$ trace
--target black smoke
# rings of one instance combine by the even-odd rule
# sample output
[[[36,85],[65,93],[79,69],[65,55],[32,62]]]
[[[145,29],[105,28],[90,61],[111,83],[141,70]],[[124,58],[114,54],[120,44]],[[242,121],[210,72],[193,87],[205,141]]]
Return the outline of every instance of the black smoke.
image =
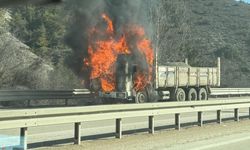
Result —
[[[67,2],[68,7],[72,10],[71,26],[69,27],[69,31],[65,39],[67,44],[73,51],[72,56],[68,57],[67,62],[70,67],[81,77],[85,79],[89,77],[90,70],[82,70],[83,62],[83,58],[89,57],[87,52],[88,46],[88,31],[91,27],[96,26],[103,26],[105,29],[105,23],[101,21],[101,14],[104,13],[108,15],[113,21],[114,25],[114,29],[116,33],[122,32],[122,26],[128,23],[143,26],[148,33],[152,32],[150,27],[148,15],[149,3],[147,3],[151,0],[74,0]]]

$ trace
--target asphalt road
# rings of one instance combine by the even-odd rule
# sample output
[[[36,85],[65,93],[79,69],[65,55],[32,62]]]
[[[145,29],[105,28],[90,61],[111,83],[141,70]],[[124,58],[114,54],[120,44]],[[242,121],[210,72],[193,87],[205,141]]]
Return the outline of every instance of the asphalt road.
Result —
[[[28,141],[30,148],[34,148],[42,146],[47,146],[57,144],[65,144],[72,143],[73,131],[74,124],[62,124],[60,125],[47,126],[33,127],[28,128]],[[115,120],[104,120],[106,121],[83,122],[81,131],[83,140],[101,139],[106,138],[104,139],[114,138]],[[124,134],[127,135],[133,133],[143,133],[147,132],[146,128],[148,127],[148,118],[144,117],[137,118],[127,118],[122,120]],[[174,119],[174,115],[164,115],[160,116],[155,116],[155,126],[157,130],[169,129],[173,129]],[[197,119],[197,113],[187,113],[185,114],[181,114],[181,119],[182,127],[191,127],[196,125]],[[0,135],[9,136],[19,136],[19,129],[12,129],[10,130],[0,130]],[[216,112],[204,112],[204,121],[212,120],[216,120]],[[222,113],[222,118],[231,118],[234,114],[233,110],[223,110]],[[240,116],[245,116],[249,114],[248,109],[240,109]]]
[[[125,136],[121,139],[102,139],[90,141],[82,141],[81,145],[72,145],[56,146],[39,148],[42,150],[79,150],[83,149],[90,150],[127,150],[127,149],[132,150],[249,150],[250,142],[250,123],[249,119],[241,121],[237,123],[232,121],[225,122],[221,125],[211,124],[207,124],[202,127],[183,128],[179,131],[175,130],[164,130],[158,131],[153,135],[145,133],[136,134],[132,136]]]
[[[235,134],[221,136],[210,139],[200,140],[202,141],[190,142],[185,144],[173,146],[174,147],[166,148],[169,150],[178,150],[182,149],[189,150],[213,150],[211,149],[218,150],[249,150],[250,148],[250,132],[248,131],[249,132],[239,133],[233,133]]]
[[[33,127],[29,128],[28,133],[28,142],[32,148],[33,148],[45,145],[50,145],[54,143],[61,144],[73,143],[71,142],[73,141],[69,139],[73,137],[73,124],[64,124],[60,125],[46,126],[37,127]],[[107,120],[103,121],[88,122],[84,123],[83,122],[81,131],[84,140],[88,140],[102,138],[112,138],[115,136],[113,135],[115,128],[115,120]],[[146,128],[148,127],[148,121],[146,117],[140,118],[131,118],[123,119],[122,124],[123,122],[123,130],[125,134],[135,133],[146,132]],[[173,126],[174,120],[174,115],[166,115],[162,116],[157,116],[155,119],[155,123],[156,129],[172,129],[175,127]],[[182,114],[181,117],[182,127],[190,127],[194,126],[197,119],[197,113],[188,113],[186,114]],[[19,135],[19,129],[13,129],[11,130],[1,130],[0,133],[2,135],[10,135],[15,136]],[[204,120],[214,120],[216,117],[216,112],[204,112]],[[234,115],[232,110],[222,111],[223,118],[230,118]],[[243,116],[248,115],[248,110],[240,110],[240,115]],[[37,144],[30,144],[35,143]]]

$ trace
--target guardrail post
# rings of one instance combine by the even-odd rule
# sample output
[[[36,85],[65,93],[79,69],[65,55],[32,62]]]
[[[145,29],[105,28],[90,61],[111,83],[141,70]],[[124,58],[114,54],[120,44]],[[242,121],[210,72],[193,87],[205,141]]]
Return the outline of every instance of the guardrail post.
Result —
[[[27,129],[29,128],[26,127],[24,127],[20,129],[20,145],[23,150],[27,150]]]
[[[149,133],[154,134],[154,116],[149,116]]]
[[[176,130],[180,130],[180,114],[178,113],[176,114],[175,115],[175,128]]]
[[[234,120],[238,122],[239,120],[239,109],[237,108],[235,109],[234,110]]]
[[[117,138],[121,139],[122,137],[122,120],[123,119],[120,118],[116,119],[116,138]]]
[[[217,123],[221,124],[222,123],[221,110],[217,110]]]
[[[203,112],[198,112],[198,126],[203,126]]]
[[[74,144],[80,145],[81,141],[81,122],[78,122],[74,124]]]

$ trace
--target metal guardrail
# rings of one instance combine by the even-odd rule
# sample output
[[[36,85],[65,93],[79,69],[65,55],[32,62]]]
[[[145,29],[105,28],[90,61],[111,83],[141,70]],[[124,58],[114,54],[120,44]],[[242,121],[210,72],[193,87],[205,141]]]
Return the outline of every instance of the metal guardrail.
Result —
[[[81,122],[95,121],[100,120],[113,119],[115,120],[116,128],[115,132],[116,134],[116,138],[122,138],[122,129],[121,122],[123,118],[142,117],[148,117],[149,125],[148,129],[149,133],[154,133],[154,117],[158,115],[175,114],[175,123],[176,129],[180,129],[181,125],[180,118],[180,113],[197,112],[198,114],[198,125],[201,126],[203,125],[203,119],[202,115],[204,111],[217,111],[217,122],[221,123],[222,119],[221,114],[223,109],[234,109],[234,117],[235,121],[239,121],[239,108],[250,108],[250,99],[233,99],[229,100],[221,99],[220,100],[202,101],[159,103],[137,104],[108,105],[95,106],[75,107],[50,108],[22,109],[8,110],[10,109],[0,109],[0,129],[20,128],[20,145],[24,148],[22,149],[27,149],[27,131],[29,127],[34,127],[39,126],[60,124],[69,123],[74,123],[74,144],[80,144],[81,140]]]
[[[250,88],[211,88],[211,91],[210,96],[213,97],[220,97],[224,96],[222,97],[228,96],[226,97],[235,96],[246,96],[250,95]],[[164,95],[163,99],[169,99],[170,94],[169,91],[163,91],[163,97]]]
[[[72,90],[4,90],[0,90],[0,102],[3,101],[14,101],[33,100],[41,100],[48,99],[46,100],[62,99],[66,99],[64,100],[71,99],[75,99],[88,98],[91,96],[91,92],[87,89],[74,89]],[[250,88],[211,88],[211,96],[226,96],[239,95],[237,96],[246,95],[250,95]],[[168,96],[169,92],[167,91],[163,93]]]
[[[246,95],[250,95],[250,88],[211,88],[211,96],[239,96]]]
[[[91,93],[88,89],[75,89],[73,90],[1,90],[0,93],[0,101],[15,101],[32,100],[36,100],[51,99],[49,100],[56,99],[78,99],[83,98],[90,97]]]

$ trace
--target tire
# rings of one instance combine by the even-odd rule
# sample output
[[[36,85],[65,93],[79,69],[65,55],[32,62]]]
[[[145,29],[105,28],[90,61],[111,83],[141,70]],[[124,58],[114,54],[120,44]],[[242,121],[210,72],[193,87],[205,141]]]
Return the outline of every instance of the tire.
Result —
[[[175,93],[172,89],[170,92],[170,94],[171,100],[176,101],[185,101],[186,97],[186,93],[185,92],[182,88],[178,88],[176,92]]]
[[[204,88],[200,88],[198,91],[198,100],[208,100],[208,94],[206,89]]]
[[[187,101],[196,101],[198,96],[197,91],[193,88],[192,88],[188,90],[187,99]]]
[[[148,102],[148,96],[146,92],[144,91],[140,92],[137,92],[136,96],[135,97],[135,103],[144,103]]]

